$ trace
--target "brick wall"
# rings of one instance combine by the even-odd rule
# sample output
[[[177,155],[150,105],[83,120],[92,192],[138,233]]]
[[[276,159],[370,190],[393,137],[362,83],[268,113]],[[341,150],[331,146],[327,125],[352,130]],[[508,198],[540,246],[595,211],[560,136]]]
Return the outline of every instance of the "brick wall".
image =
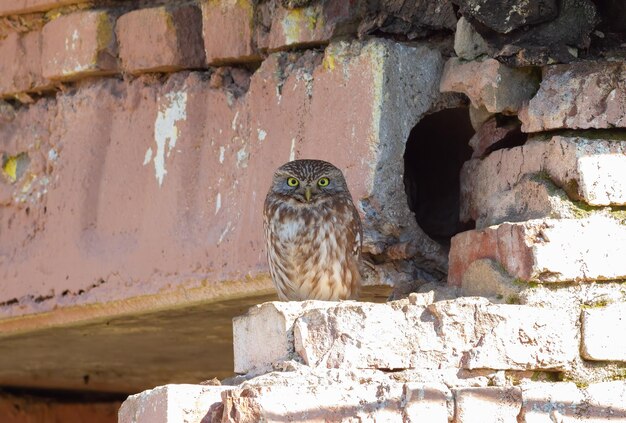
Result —
[[[435,415],[442,420],[470,421],[488,410],[502,420],[624,418],[624,310],[626,173],[624,31],[614,16],[624,12],[619,4],[561,1],[558,7],[476,9],[472,0],[399,2],[318,0],[295,7],[289,1],[0,1],[0,339],[12,353],[0,358],[0,384],[129,393],[171,382],[196,383],[211,376],[230,374],[230,317],[272,293],[264,255],[260,208],[274,168],[293,158],[325,158],[343,169],[365,226],[364,254],[374,265],[362,269],[367,285],[393,285],[395,299],[417,290],[422,293],[390,304],[264,304],[235,321],[234,369],[247,384],[228,387],[167,386],[130,398],[120,414],[122,421],[145,418],[153,405],[162,417],[183,394],[192,402],[178,410],[190,419],[335,419],[362,418],[411,420]],[[457,235],[436,242],[416,223],[414,213],[420,189],[436,176],[420,173],[404,148],[410,142],[469,144],[474,150],[442,201],[419,206],[455,226],[441,231]],[[437,134],[438,126],[462,126],[443,117],[466,111],[475,135],[448,141]],[[435,117],[428,133],[419,134],[423,116]],[[304,404],[284,400],[296,390]],[[418,144],[411,154],[427,154]],[[67,355],[81,358],[66,366]]]

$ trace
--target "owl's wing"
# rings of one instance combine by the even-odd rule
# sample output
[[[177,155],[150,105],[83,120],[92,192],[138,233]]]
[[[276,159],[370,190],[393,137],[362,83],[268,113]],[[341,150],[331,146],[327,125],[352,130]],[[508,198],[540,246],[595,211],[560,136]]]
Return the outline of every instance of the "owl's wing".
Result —
[[[352,253],[357,259],[360,255],[362,246],[362,225],[359,214],[352,202],[350,211],[352,215],[350,222],[349,229],[354,235],[354,243],[352,249]]]

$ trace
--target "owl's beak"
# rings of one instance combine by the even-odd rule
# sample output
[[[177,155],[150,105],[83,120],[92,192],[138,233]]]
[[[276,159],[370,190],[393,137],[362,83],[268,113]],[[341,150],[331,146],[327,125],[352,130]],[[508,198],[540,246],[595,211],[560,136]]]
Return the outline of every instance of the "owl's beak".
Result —
[[[308,187],[308,185],[305,189],[305,198],[307,202],[309,202],[311,198],[311,187]]]

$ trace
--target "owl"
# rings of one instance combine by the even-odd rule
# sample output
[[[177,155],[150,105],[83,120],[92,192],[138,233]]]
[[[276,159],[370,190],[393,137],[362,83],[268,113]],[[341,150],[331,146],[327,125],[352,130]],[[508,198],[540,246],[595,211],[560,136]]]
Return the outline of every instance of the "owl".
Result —
[[[276,170],[264,204],[264,224],[270,273],[281,300],[341,300],[358,298],[361,279],[358,269],[362,238],[362,228],[359,215],[354,205],[342,172],[332,164],[319,160],[295,160],[285,164]]]

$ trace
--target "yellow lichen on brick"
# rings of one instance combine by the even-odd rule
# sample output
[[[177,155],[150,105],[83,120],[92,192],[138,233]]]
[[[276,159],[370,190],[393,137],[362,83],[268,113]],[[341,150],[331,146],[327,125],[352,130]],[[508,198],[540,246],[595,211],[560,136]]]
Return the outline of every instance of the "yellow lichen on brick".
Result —
[[[29,162],[27,153],[21,153],[14,156],[9,156],[4,158],[2,166],[2,172],[5,178],[11,183],[16,182],[22,175]]]
[[[98,49],[104,49],[110,45],[113,40],[113,25],[106,11],[99,14],[97,21],[97,41]]]

